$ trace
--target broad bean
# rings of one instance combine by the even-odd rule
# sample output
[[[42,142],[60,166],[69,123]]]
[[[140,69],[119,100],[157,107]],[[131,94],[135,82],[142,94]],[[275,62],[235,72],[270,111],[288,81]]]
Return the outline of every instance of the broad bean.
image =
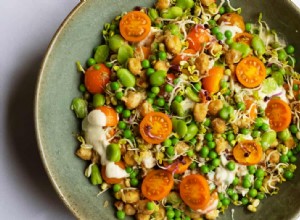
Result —
[[[98,185],[102,183],[103,181],[98,167],[97,164],[93,164],[92,166],[92,170],[90,179],[92,184],[94,185]]]
[[[181,7],[176,6],[172,6],[174,7],[171,7],[167,9],[162,11],[161,16],[162,18],[169,19],[174,19],[178,17],[181,17],[183,15],[183,11]]]
[[[251,53],[251,49],[248,45],[243,43],[233,42],[230,46],[231,48],[236,50],[242,53],[242,57],[244,58],[250,54]]]
[[[81,98],[74,98],[72,101],[71,108],[75,113],[77,118],[82,118],[86,117],[86,116],[88,112],[87,108],[87,104],[86,100],[85,100]]]
[[[266,52],[265,45],[263,41],[259,36],[255,35],[252,40],[251,43],[251,45],[255,52],[256,51],[258,55],[258,56],[262,56]]]
[[[264,150],[268,149],[272,143],[274,143],[276,140],[276,132],[272,130],[271,131],[265,132],[261,137],[261,144]]]
[[[109,47],[113,52],[117,52],[120,47],[125,43],[125,41],[121,35],[116,34],[116,35],[111,36],[108,41]]]
[[[176,6],[177,6],[183,9],[183,10],[190,9],[194,7],[194,1],[192,0],[177,0],[176,2]]]
[[[188,128],[187,134],[185,135],[184,139],[185,141],[189,141],[193,138],[195,137],[198,132],[198,126],[195,124],[193,123],[189,125]]]
[[[179,136],[179,138],[183,138],[187,133],[188,132],[188,128],[185,121],[181,120],[178,120],[176,127],[176,132]]]
[[[184,109],[181,104],[181,103],[175,100],[174,100],[171,105],[171,109],[176,115],[181,116],[181,117],[185,115],[185,113]]]
[[[97,108],[98,107],[103,106],[105,103],[105,96],[101,94],[95,94],[93,97],[93,107]]]
[[[124,68],[122,68],[117,71],[117,76],[119,79],[122,85],[124,85],[126,87],[134,87],[136,82],[136,79],[134,75],[128,70]]]
[[[133,57],[133,52],[134,54],[132,47],[128,45],[123,45],[119,48],[118,52],[117,59],[119,63],[124,64],[129,58]]]
[[[150,84],[153,86],[160,86],[164,84],[166,76],[167,76],[167,72],[163,70],[159,70],[150,75]]]
[[[100,45],[102,46],[97,47],[96,51],[94,55],[94,59],[97,63],[101,63],[105,62],[109,55],[109,46],[105,45]]]
[[[121,152],[120,145],[118,144],[109,144],[107,147],[106,152],[106,156],[108,160],[113,162],[117,162],[121,160]]]
[[[148,16],[149,16],[152,22],[156,22],[155,21],[159,16],[157,10],[153,8],[150,8],[148,12]]]
[[[188,98],[195,102],[200,102],[200,99],[197,93],[194,92],[191,87],[187,87],[185,90],[185,93]]]

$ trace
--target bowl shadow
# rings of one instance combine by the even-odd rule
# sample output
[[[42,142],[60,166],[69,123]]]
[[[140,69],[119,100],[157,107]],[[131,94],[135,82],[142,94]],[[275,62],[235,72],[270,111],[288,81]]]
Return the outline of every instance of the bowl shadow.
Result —
[[[14,69],[12,75],[15,76],[14,80],[14,84],[8,95],[7,112],[6,118],[7,123],[5,125],[7,134],[6,137],[10,146],[7,150],[10,151],[10,155],[12,155],[11,161],[18,167],[20,173],[25,176],[20,184],[26,190],[28,194],[32,194],[34,199],[39,200],[34,203],[41,203],[44,207],[48,207],[55,216],[61,216],[61,219],[75,219],[63,204],[52,186],[43,166],[43,164],[39,154],[38,145],[36,139],[34,120],[34,100],[37,80],[39,72],[39,68],[43,58],[43,54],[32,56],[33,57],[28,57]],[[34,54],[30,52],[26,54]]]

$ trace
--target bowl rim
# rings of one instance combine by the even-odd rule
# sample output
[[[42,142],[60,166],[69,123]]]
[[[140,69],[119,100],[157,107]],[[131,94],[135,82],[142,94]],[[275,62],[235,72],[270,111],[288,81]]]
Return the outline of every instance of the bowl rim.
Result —
[[[40,96],[42,88],[42,79],[45,74],[45,69],[47,62],[55,44],[57,41],[62,31],[69,22],[74,16],[81,8],[86,2],[86,0],[81,0],[69,13],[64,19],[63,21],[57,29],[54,34],[46,50],[46,52],[42,61],[39,69],[38,78],[36,84],[34,102],[34,121],[36,137],[38,148],[39,153],[42,161],[43,166],[51,183],[51,184],[56,192],[63,203],[68,209],[76,218],[80,219],[80,216],[77,210],[72,205],[65,196],[63,192],[60,188],[58,184],[55,180],[54,176],[51,169],[49,168],[44,149],[45,149],[43,142],[43,138],[41,136],[41,130],[40,126],[41,126],[39,118],[40,118],[39,110],[40,102]]]

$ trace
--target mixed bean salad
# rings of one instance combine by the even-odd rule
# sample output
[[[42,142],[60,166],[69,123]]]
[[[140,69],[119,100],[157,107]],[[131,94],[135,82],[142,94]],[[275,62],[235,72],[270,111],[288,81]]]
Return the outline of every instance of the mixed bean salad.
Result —
[[[300,87],[299,75],[295,70],[294,47],[279,39],[276,32],[270,28],[259,13],[256,23],[247,23],[241,15],[242,8],[233,8],[228,1],[222,1],[219,5],[213,0],[158,0],[152,8],[137,7],[116,17],[109,23],[105,24],[103,31],[103,43],[95,48],[92,57],[88,59],[85,68],[77,61],[77,66],[82,75],[83,80],[79,87],[83,97],[74,98],[71,106],[77,116],[82,122],[82,131],[77,137],[81,144],[76,152],[77,156],[89,163],[85,173],[93,185],[99,186],[100,194],[108,189],[115,198],[116,217],[121,220],[128,216],[133,216],[137,219],[215,219],[231,205],[243,206],[251,212],[255,212],[261,200],[279,192],[279,184],[293,178],[296,167],[297,155],[300,151]]]

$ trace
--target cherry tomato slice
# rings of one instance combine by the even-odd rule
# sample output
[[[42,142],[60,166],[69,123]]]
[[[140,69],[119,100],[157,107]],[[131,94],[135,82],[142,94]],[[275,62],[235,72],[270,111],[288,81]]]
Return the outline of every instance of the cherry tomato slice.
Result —
[[[220,89],[220,82],[223,77],[224,73],[224,67],[220,66],[215,66],[209,70],[208,75],[208,76],[202,79],[202,84],[204,89],[208,91],[208,92],[212,94],[218,92]]]
[[[180,184],[180,195],[182,199],[191,209],[196,210],[200,209],[204,210],[210,200],[210,195],[209,186],[207,181],[202,175],[196,174],[190,174],[192,175],[185,176],[182,180]]]
[[[110,81],[110,77],[111,73],[110,69],[108,68],[103,64],[97,64],[93,66],[86,70],[85,75],[85,85],[87,89],[91,94],[102,93],[104,92],[106,84]]]
[[[101,167],[101,175],[104,181],[109,184],[116,184],[122,182],[123,178],[110,178],[106,176],[106,167],[105,165]],[[121,168],[125,170],[125,165],[123,161],[118,161],[120,162],[115,162],[115,164],[119,166]]]
[[[116,111],[112,108],[108,106],[102,106],[97,108],[95,108],[101,111],[105,114],[106,118],[106,126],[116,126],[118,123],[118,115]]]
[[[246,99],[245,102],[246,110],[248,113],[250,119],[255,120],[255,119],[257,116],[257,106],[254,102],[254,101],[250,99]]]
[[[244,86],[248,88],[252,88],[256,87],[262,83],[262,82],[266,77],[266,69],[263,62],[259,59],[255,57],[251,56],[252,57],[247,57],[241,60],[238,64],[236,68],[236,75],[239,82]]]
[[[240,142],[234,147],[233,151],[233,155],[236,161],[241,164],[246,165],[254,165],[260,162],[263,154],[262,148],[260,145],[260,144],[253,140],[245,140]]]
[[[173,186],[174,182],[172,174],[168,171],[166,170],[152,170],[147,174],[142,183],[141,189],[144,196],[150,200],[160,200],[167,196],[171,190]]]
[[[177,54],[171,62],[172,65],[180,65],[180,61],[186,61],[190,59],[188,58],[192,57],[188,55],[191,54],[191,55],[196,53],[197,52],[193,49],[187,49],[185,50],[184,50],[182,54]]]
[[[250,45],[252,41],[253,35],[249,33],[245,32],[241,32],[243,33],[239,33],[234,36],[234,41],[240,43],[244,43],[248,45]]]
[[[291,110],[288,104],[280,99],[271,99],[268,103],[266,108],[265,111],[266,115],[269,119],[271,129],[275,130],[277,132],[282,131],[287,128],[290,125],[292,116],[291,111]]]
[[[198,25],[197,25],[191,29],[187,36],[187,40],[189,44],[189,49],[193,49],[195,51],[201,51],[205,45],[206,43],[210,42],[210,35],[207,30],[205,30],[202,26]]]
[[[139,11],[131,11],[124,15],[121,20],[119,25],[121,34],[127,41],[134,42],[138,42],[146,38],[148,35],[150,31],[151,25],[151,21],[149,17],[144,13]]]
[[[229,23],[230,26],[236,26],[240,28],[244,33],[245,29],[245,25],[244,20],[242,16],[236,13],[225,13],[227,14],[223,14],[218,20],[218,24],[221,24],[222,22],[227,23]]]
[[[166,114],[159,112],[149,112],[143,119],[140,124],[140,133],[143,139],[147,142],[153,144],[158,144],[164,141],[170,134],[172,130],[172,123],[170,119]]]

